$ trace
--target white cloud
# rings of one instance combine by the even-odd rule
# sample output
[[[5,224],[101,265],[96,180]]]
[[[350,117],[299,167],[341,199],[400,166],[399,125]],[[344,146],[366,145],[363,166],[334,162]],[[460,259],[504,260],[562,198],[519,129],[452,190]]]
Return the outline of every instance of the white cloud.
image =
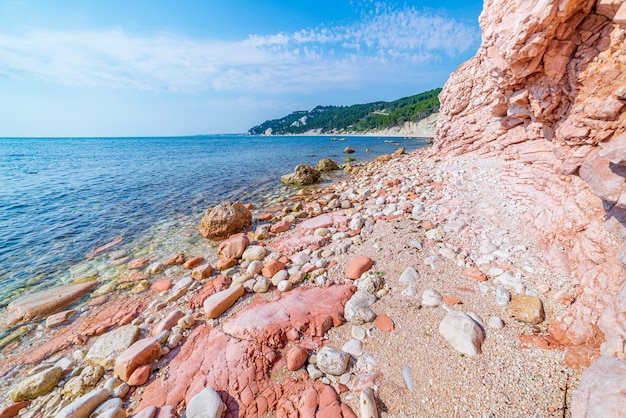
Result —
[[[300,30],[291,34],[280,33],[267,36],[252,35],[240,41],[198,40],[173,34],[162,33],[149,37],[134,36],[121,30],[78,32],[31,30],[20,36],[0,33],[0,76],[18,79],[31,79],[67,85],[96,85],[143,90],[186,92],[216,90],[270,92],[305,91],[347,85],[366,78],[373,69],[384,68],[385,63],[393,62],[397,67],[412,67],[444,56],[453,57],[465,52],[478,43],[478,29],[448,18],[421,12],[414,8],[395,10],[384,7],[352,25]]]

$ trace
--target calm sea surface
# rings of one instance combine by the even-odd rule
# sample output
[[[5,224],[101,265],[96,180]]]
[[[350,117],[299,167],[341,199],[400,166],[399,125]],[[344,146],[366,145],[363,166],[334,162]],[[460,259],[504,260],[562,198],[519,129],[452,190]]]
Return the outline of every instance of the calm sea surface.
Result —
[[[279,177],[301,163],[315,165],[320,158],[330,157],[342,164],[345,146],[352,146],[357,153],[349,155],[361,161],[392,152],[397,148],[391,141],[412,150],[425,145],[422,139],[366,137],[348,137],[346,141],[331,141],[329,137],[259,137],[238,135],[150,138],[84,138],[0,139],[0,308],[26,288],[46,286],[69,278],[67,271],[80,262],[85,263],[85,254],[117,237],[124,236],[124,245],[146,244],[154,232],[155,224],[160,234],[175,234],[195,227],[206,208],[230,198],[258,204],[271,194],[286,189],[280,185]]]

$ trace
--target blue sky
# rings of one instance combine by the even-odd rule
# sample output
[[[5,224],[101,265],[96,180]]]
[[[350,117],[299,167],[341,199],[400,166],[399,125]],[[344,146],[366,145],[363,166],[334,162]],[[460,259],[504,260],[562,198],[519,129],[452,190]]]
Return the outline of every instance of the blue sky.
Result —
[[[452,71],[475,53],[481,41],[477,20],[483,3],[477,0],[428,2],[413,0],[400,3],[350,0],[284,1],[226,0],[222,1],[126,0],[0,0],[0,88],[3,105],[0,114],[0,136],[165,136],[242,132],[268,119],[281,117],[295,110],[307,110],[319,105],[345,105],[381,100],[392,100],[442,86]]]

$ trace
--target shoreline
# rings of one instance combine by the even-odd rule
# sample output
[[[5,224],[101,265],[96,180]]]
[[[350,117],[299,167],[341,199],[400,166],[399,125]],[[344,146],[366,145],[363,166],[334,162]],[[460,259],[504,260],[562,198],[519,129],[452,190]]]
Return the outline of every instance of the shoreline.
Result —
[[[263,207],[254,209],[257,230],[248,233],[250,244],[271,251],[262,259],[265,266],[281,263],[293,290],[276,291],[271,281],[274,275],[264,274],[269,292],[249,292],[220,319],[206,319],[199,296],[205,297],[242,280],[251,262],[238,259],[234,267],[200,280],[184,279],[199,266],[186,269],[178,265],[167,267],[165,253],[158,256],[153,247],[129,262],[141,267],[132,269],[148,277],[128,281],[128,288],[94,293],[89,303],[68,318],[69,323],[38,331],[45,341],[29,352],[26,358],[45,365],[60,357],[74,359],[68,377],[85,370],[84,355],[88,345],[126,324],[137,326],[140,335],[148,338],[152,330],[177,311],[194,319],[191,327],[169,330],[157,363],[149,368],[150,380],[137,386],[147,391],[136,391],[124,400],[124,409],[134,414],[152,400],[159,399],[161,411],[169,400],[180,399],[174,406],[181,409],[180,398],[160,392],[175,390],[161,377],[166,369],[178,387],[198,392],[176,374],[185,363],[168,353],[196,353],[199,335],[205,333],[212,345],[229,337],[227,346],[215,346],[207,352],[234,350],[247,340],[266,351],[267,363],[254,365],[265,376],[255,386],[270,392],[280,401],[267,408],[284,410],[286,399],[300,399],[301,395],[287,393],[290,386],[319,392],[332,387],[338,403],[358,411],[358,389],[354,380],[372,373],[383,374],[373,382],[377,398],[387,406],[386,416],[440,411],[441,403],[456,386],[455,373],[470,366],[470,381],[480,380],[485,361],[505,361],[520,373],[537,372],[538,384],[523,390],[541,390],[547,393],[536,395],[550,403],[541,410],[562,413],[567,407],[567,398],[558,406],[558,395],[562,379],[544,381],[558,376],[558,351],[517,350],[517,334],[533,334],[531,328],[509,318],[494,302],[494,276],[483,284],[460,274],[459,260],[475,265],[482,255],[478,248],[480,233],[494,241],[508,257],[495,256],[483,266],[485,273],[494,268],[512,272],[511,280],[519,276],[546,304],[546,315],[552,320],[561,308],[536,289],[557,277],[538,261],[527,236],[510,230],[514,225],[496,225],[506,232],[504,240],[492,226],[471,211],[475,206],[456,203],[454,190],[472,196],[463,183],[464,172],[472,175],[474,189],[487,184],[494,189],[480,192],[478,198],[496,189],[497,163],[472,157],[445,159],[439,162],[427,156],[428,148],[384,162],[365,162],[352,177],[291,194],[274,209]],[[355,326],[342,321],[347,297],[333,293],[364,282],[345,278],[351,264],[359,255],[375,262],[370,270],[385,283],[375,293],[374,312],[388,315],[396,328],[390,331],[375,322],[359,326],[366,331],[355,359],[374,357],[379,363],[358,370],[359,360],[351,367],[346,386],[327,375],[314,382],[303,370],[291,372],[285,367],[294,346],[303,346],[310,355],[325,345],[352,350],[341,345],[354,340]],[[304,297],[317,289],[328,291],[328,300],[337,299],[342,312],[308,313],[313,324],[321,314],[334,318],[329,328],[306,327],[290,331],[292,325],[276,324],[277,318],[270,315],[266,323],[232,325],[250,309],[260,312],[273,300],[288,300],[291,294]],[[487,329],[483,355],[462,357],[437,334],[437,326],[448,309],[474,310],[487,322],[487,313],[504,317],[506,324],[503,331]],[[520,398],[512,410],[497,396],[485,405],[478,402],[480,395],[461,390],[467,412],[529,411],[530,405]],[[432,373],[432,364],[445,371],[425,391],[406,391],[400,371],[410,365],[414,378]],[[234,398],[242,411],[258,410],[261,391],[253,395],[253,403],[243,391],[248,385],[233,392],[218,386],[224,402]],[[417,307],[428,286],[463,303],[455,306],[449,298],[437,308]],[[13,358],[0,372],[5,378],[4,391],[21,379],[30,367],[18,366],[20,359]],[[27,409],[32,412],[53,409],[41,404],[62,406],[61,383],[51,394],[39,398]],[[496,386],[515,388],[510,370],[495,368],[488,373]],[[230,365],[226,369],[200,368],[206,379],[216,385],[216,373],[242,373],[241,366]],[[419,277],[413,289],[397,279],[409,265],[417,269]],[[537,369],[525,370],[526,363],[511,362],[516,358],[541,358]],[[82,388],[89,393],[103,385],[112,372],[107,371],[93,386]],[[254,236],[263,224],[274,229],[269,239]],[[497,214],[478,206],[484,218],[497,223]],[[267,340],[269,330],[277,326],[282,335],[278,340]],[[310,250],[294,251],[307,236]],[[512,205],[507,211],[513,222],[520,215]],[[204,261],[214,266],[220,262],[203,254]],[[405,347],[416,344],[423,349],[416,351]],[[186,261],[202,254],[185,254]],[[419,326],[423,320],[430,332]],[[340,209],[348,201],[350,208]],[[163,267],[156,273],[157,262]],[[479,176],[484,170],[489,176]]]

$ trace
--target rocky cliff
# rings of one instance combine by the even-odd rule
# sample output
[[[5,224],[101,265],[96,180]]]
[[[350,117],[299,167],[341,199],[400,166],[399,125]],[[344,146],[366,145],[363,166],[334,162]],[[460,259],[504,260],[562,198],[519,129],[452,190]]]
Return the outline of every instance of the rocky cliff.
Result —
[[[622,0],[509,0],[505,1],[485,0],[480,22],[483,33],[482,44],[475,57],[460,66],[450,78],[440,95],[441,107],[433,153],[454,155],[471,152],[502,155],[509,163],[502,177],[518,196],[532,200],[535,210],[527,219],[539,238],[540,247],[554,269],[569,275],[576,290],[571,307],[566,314],[550,325],[549,333],[565,347],[564,360],[567,365],[586,367],[601,355],[625,358],[626,322],[626,128],[626,2]]]

